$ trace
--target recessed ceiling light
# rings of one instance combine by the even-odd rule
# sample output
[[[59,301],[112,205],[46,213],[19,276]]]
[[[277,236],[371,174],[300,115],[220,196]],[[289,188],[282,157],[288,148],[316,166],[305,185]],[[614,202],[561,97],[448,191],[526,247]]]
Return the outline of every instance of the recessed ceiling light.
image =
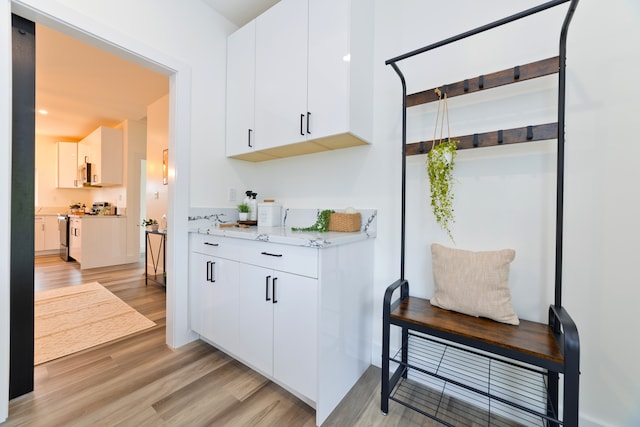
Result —
[[[48,111],[44,109],[39,109],[38,112],[39,113],[43,115],[47,115],[48,113]]]

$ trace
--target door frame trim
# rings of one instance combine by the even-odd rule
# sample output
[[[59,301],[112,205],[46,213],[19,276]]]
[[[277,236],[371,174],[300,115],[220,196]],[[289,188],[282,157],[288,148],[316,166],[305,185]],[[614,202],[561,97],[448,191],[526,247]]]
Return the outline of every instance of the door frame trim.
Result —
[[[188,328],[188,302],[187,298],[188,268],[188,232],[189,182],[191,115],[191,69],[190,65],[126,35],[87,16],[51,0],[5,0],[0,8],[0,21],[10,24],[13,13],[56,30],[170,77],[169,102],[169,151],[172,155],[169,160],[168,230],[171,235],[171,243],[167,248],[167,312],[166,343],[172,347],[179,347],[197,338]],[[11,104],[11,25],[6,25],[7,31],[0,31],[0,52],[5,52],[0,58],[0,100],[0,128],[6,130],[0,137],[0,155],[5,167],[0,164],[0,203],[5,207],[0,210],[0,234],[8,236],[11,231],[10,210]],[[10,287],[9,268],[10,246],[7,240],[0,241],[0,422],[8,417],[9,352],[9,293]]]

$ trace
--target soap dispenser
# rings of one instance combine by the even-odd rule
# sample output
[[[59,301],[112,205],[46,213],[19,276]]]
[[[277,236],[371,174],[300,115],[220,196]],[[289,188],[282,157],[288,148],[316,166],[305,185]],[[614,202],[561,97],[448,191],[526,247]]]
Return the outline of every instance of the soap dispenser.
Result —
[[[257,201],[256,199],[257,193],[251,193],[251,199],[249,205],[250,207],[249,220],[253,221],[257,221],[257,209],[258,211],[257,205]]]

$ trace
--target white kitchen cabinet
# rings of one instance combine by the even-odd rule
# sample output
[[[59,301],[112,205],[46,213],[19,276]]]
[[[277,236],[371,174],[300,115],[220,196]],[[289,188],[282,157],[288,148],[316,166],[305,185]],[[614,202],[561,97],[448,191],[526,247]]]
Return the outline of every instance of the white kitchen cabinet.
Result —
[[[79,167],[86,162],[91,163],[91,175],[90,179],[91,185],[100,186],[113,186],[122,185],[123,181],[123,139],[121,130],[107,127],[101,126],[86,137],[79,144],[79,154],[82,150],[82,155],[79,159]]]
[[[316,409],[316,423],[320,426],[371,363],[371,339],[373,238],[338,245],[334,242],[322,248],[313,247],[302,237],[290,245],[257,240],[257,235],[247,239],[195,233],[190,233],[190,265],[189,292],[191,328],[204,339],[287,389]],[[216,262],[216,267],[224,282],[215,296],[212,290],[205,291],[208,273],[207,262]],[[224,342],[224,333],[214,333],[204,322],[220,325],[238,333],[237,347]],[[268,236],[260,235],[261,240],[268,240]],[[231,274],[222,272],[229,269],[232,264]]]
[[[58,169],[57,178],[57,188],[76,188],[81,186],[82,184],[78,179],[78,143],[72,142],[58,142],[57,147],[58,161],[57,165]]]
[[[57,215],[35,215],[34,233],[35,231],[34,240],[34,252],[60,250],[60,235],[58,227],[58,222]]]
[[[256,18],[256,68],[255,107],[256,147],[261,150],[307,140],[307,94],[308,8],[307,0],[283,0],[278,3]]]
[[[238,263],[234,261],[215,257],[194,251],[191,255],[190,262],[190,282],[189,286],[190,314],[191,329],[208,340],[217,344],[227,351],[233,353],[237,351],[239,338],[238,331],[239,300],[238,277]]]
[[[317,376],[315,372],[317,347],[317,280],[315,279],[242,263],[240,270],[240,325],[239,329],[240,343],[238,354],[245,361],[263,373],[271,376],[280,383],[315,401]]]
[[[37,253],[37,251],[43,251],[45,247],[45,222],[43,216],[36,216],[34,222],[34,249]]]
[[[373,71],[374,67],[373,36],[373,26],[374,18],[372,2],[368,0],[309,0],[309,32],[308,81],[307,85],[308,101],[308,109],[312,114],[309,137],[328,147],[342,139],[346,139],[345,144],[357,145],[373,139]]]
[[[267,375],[273,376],[273,297],[272,283],[273,275],[271,270],[261,267],[243,264],[241,269],[239,286],[242,305],[239,320],[240,346],[238,350],[238,356],[255,368]]]
[[[273,308],[274,312],[273,327],[273,375],[276,380],[288,387],[315,401],[317,396],[317,345],[318,335],[317,322],[318,290],[317,279],[294,275],[283,272],[274,272]]]
[[[82,265],[82,222],[80,218],[74,217],[70,217],[69,232],[69,256],[76,260],[76,261]]]
[[[234,156],[240,154],[253,152],[255,147],[254,103],[255,95],[255,49],[256,37],[254,20],[239,29],[228,37],[227,44],[227,93],[233,96],[227,96],[226,109],[226,156]]]
[[[70,222],[69,255],[79,263],[81,269],[95,268],[100,267],[123,264],[127,262],[126,251],[126,218],[121,216],[71,216]]]
[[[58,219],[57,215],[44,215],[44,229],[45,233],[44,248],[45,251],[60,250],[60,235],[58,223]]]
[[[237,144],[238,138],[230,140],[229,136],[237,133],[246,135],[248,130],[235,124],[236,118],[228,118],[227,156],[250,161],[261,161],[365,144],[373,138],[373,5],[369,0],[283,0],[255,19],[255,117],[252,132],[254,137],[251,148]],[[228,72],[227,101],[236,104],[239,96],[248,97],[238,91],[234,73]],[[228,45],[230,59],[238,55],[231,50],[239,49],[234,42]],[[228,109],[228,114],[238,114]],[[229,39],[237,37],[234,32]]]

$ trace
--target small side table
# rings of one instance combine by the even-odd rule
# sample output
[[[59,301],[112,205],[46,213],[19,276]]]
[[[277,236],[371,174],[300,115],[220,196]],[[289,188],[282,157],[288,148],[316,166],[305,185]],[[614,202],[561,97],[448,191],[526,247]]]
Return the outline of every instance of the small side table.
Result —
[[[158,230],[154,231],[150,230],[146,230],[145,235],[145,286],[147,286],[149,281],[151,281],[162,286],[166,287],[166,271],[165,267],[166,259],[166,230]],[[151,235],[160,235],[159,244],[157,247],[157,251],[154,251],[154,247],[152,243]],[[149,274],[148,257],[149,253],[151,256],[153,274]],[[159,271],[160,267],[162,268],[160,274]]]

